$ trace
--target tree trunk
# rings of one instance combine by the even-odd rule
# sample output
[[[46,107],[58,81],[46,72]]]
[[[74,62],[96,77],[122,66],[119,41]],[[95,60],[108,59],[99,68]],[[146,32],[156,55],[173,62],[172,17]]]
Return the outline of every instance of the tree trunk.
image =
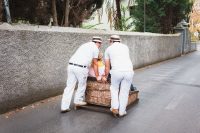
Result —
[[[168,7],[167,9],[166,7],[166,12],[165,10],[166,16],[162,17],[161,20],[161,33],[166,34],[170,33],[172,31],[173,27],[173,22],[172,24],[173,16],[173,8],[172,7]]]
[[[56,0],[52,0],[52,10],[53,20],[53,24],[54,26],[58,26],[57,14],[56,5]]]
[[[117,25],[116,24],[117,29],[123,30],[122,29],[122,25],[121,18],[121,14],[120,3],[121,1],[120,0],[116,0],[116,5],[117,13],[117,17],[116,21]]]
[[[2,1],[4,0],[0,0],[0,22],[4,21],[3,20],[3,2]]]
[[[65,17],[64,24],[65,27],[69,26],[69,10],[70,12],[69,0],[65,0],[65,8],[64,12],[65,10],[64,16],[65,14],[64,19]]]
[[[11,18],[9,5],[9,1],[8,0],[4,0],[5,11],[6,13],[7,23],[11,23]]]

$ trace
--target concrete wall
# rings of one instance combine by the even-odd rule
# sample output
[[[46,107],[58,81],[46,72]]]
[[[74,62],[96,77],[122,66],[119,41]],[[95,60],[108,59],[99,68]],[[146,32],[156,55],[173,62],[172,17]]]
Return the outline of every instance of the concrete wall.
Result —
[[[108,46],[107,40],[111,34],[119,34],[121,37],[123,42],[129,46],[132,60],[135,68],[141,67],[161,61],[179,56],[181,52],[180,43],[180,34],[170,35],[154,34],[150,33],[122,32],[111,32],[100,30],[89,30],[70,28],[66,28],[52,27],[52,28],[41,26],[32,26],[20,25],[12,26],[5,24],[0,25],[0,114],[14,108],[23,106],[36,101],[52,96],[57,95],[62,93],[65,87],[66,77],[66,70],[69,58],[80,45],[85,42],[90,41],[93,35],[97,35],[103,37],[104,43],[103,50]]]
[[[197,46],[198,42],[191,42],[191,48],[190,52],[193,52],[197,50]]]
[[[181,54],[186,54],[190,52],[196,51],[196,46],[197,44],[193,42],[191,42],[191,34],[188,28],[189,27],[185,27],[183,26],[181,27],[175,27],[175,29],[174,29],[176,33],[180,33],[181,35],[180,34],[181,40],[181,45],[182,43],[181,52],[182,50]]]
[[[198,52],[199,50],[200,52],[200,42],[197,42],[196,48]]]

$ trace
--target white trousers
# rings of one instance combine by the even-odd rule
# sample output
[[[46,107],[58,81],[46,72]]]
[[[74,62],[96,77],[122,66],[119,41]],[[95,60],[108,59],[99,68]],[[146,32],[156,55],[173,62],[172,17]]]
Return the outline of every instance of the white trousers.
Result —
[[[114,109],[119,109],[119,114],[122,115],[126,113],[126,108],[128,101],[129,92],[130,88],[133,78],[134,72],[123,71],[112,71],[111,74],[111,84],[110,88],[111,94],[111,108]],[[121,82],[121,87],[120,85]]]
[[[77,90],[75,94],[74,101],[74,103],[80,103],[78,102],[83,101],[85,93],[86,87],[87,78],[88,74],[88,68],[84,68],[76,66],[70,65],[68,67],[68,77],[66,85],[66,87],[63,94],[61,104],[61,110],[64,110],[69,109],[72,97],[76,84],[77,80],[78,82],[78,86]]]

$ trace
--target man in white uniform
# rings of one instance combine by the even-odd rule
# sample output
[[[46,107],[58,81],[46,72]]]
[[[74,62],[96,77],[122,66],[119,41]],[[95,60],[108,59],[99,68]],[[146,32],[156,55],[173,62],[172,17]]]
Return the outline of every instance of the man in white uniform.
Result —
[[[118,115],[119,113],[119,116],[123,116],[126,115],[126,108],[128,101],[129,92],[133,77],[134,74],[133,67],[129,54],[129,49],[127,46],[127,45],[120,43],[121,41],[119,36],[117,35],[112,35],[109,40],[110,40],[110,46],[106,49],[105,54],[105,76],[101,79],[104,81],[106,81],[109,73],[109,70],[111,75],[111,84],[110,88],[111,94],[111,110],[114,116]],[[111,70],[111,72],[110,70],[110,66],[112,67]],[[121,87],[120,85],[121,82]],[[120,91],[119,89],[120,87]]]
[[[83,101],[86,88],[86,84],[89,68],[91,63],[93,62],[94,66],[94,70],[97,81],[101,81],[101,76],[99,76],[98,69],[98,62],[97,64],[98,59],[99,49],[101,45],[102,41],[103,40],[99,37],[95,37],[97,36],[93,37],[92,41],[81,45],[69,60],[68,69],[68,74],[67,85],[64,91],[61,103],[61,113],[64,113],[70,111],[70,105],[72,97],[77,80],[78,82],[78,86],[77,90],[75,94],[74,101],[75,106],[79,106],[86,105],[87,103]]]

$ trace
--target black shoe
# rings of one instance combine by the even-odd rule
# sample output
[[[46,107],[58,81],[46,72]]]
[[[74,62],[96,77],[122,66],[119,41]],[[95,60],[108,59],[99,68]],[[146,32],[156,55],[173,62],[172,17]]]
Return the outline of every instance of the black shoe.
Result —
[[[131,87],[130,91],[136,91],[138,89],[135,87]]]
[[[65,110],[61,110],[61,113],[65,113],[71,111],[71,109],[67,109]]]

